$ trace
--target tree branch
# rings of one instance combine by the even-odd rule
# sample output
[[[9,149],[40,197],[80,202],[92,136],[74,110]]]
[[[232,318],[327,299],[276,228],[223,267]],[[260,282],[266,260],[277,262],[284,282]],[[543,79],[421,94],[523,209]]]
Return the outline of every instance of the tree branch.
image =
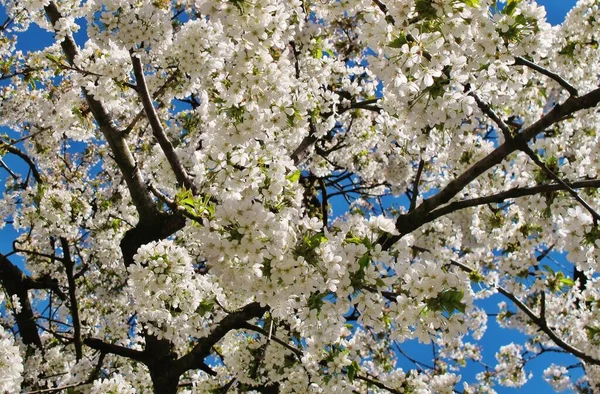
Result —
[[[410,204],[409,211],[415,210],[419,192],[419,185],[423,170],[425,162],[421,159],[418,167],[413,186]]]
[[[576,200],[590,213],[593,218],[594,224],[597,225],[600,219],[600,215],[584,200],[580,197],[578,193],[566,183],[545,164],[530,147],[526,145],[520,149],[529,156],[535,164],[539,166],[546,174],[557,182],[565,188],[571,195]]]
[[[152,99],[155,100],[162,96],[171,82],[173,82],[176,78],[176,72],[170,76],[160,88],[152,95]],[[126,135],[130,133],[138,122],[141,120],[145,113],[145,109],[141,109],[128,125],[123,132]],[[137,86],[136,89],[137,92]],[[159,107],[160,109],[160,104]]]
[[[559,75],[524,58],[519,56],[520,57],[515,57],[515,61],[514,65],[519,65],[528,67],[552,79],[556,82],[562,87],[569,92],[570,96],[579,96],[577,89],[575,88],[569,83]]]
[[[101,351],[102,353],[106,353],[113,354],[127,358],[144,363],[147,361],[147,356],[144,352],[104,342],[102,340],[93,338],[86,338],[83,342],[85,345],[93,349]]]
[[[303,356],[303,352],[299,349],[292,346],[275,336],[271,334],[262,328],[260,327],[246,322],[239,328],[242,328],[257,332],[279,344],[289,350],[300,360]]]
[[[378,7],[385,16],[385,20],[389,23],[393,25],[395,25],[395,21],[394,19],[389,13],[386,5],[379,0],[373,0],[373,1]]]
[[[32,159],[25,153],[16,147],[10,144],[5,143],[4,141],[0,141],[0,149],[3,149],[10,153],[15,155],[22,159],[27,164],[31,171],[35,179],[39,183],[43,183],[43,178]]]
[[[86,89],[82,88],[84,96],[97,123],[100,129],[107,141],[117,164],[125,180],[133,202],[137,210],[142,222],[152,222],[158,214],[158,210],[152,197],[146,188],[141,173],[129,148],[124,138],[124,134],[115,128],[113,120],[104,105],[99,101],[88,93]],[[78,49],[71,34],[67,34],[61,43],[61,46],[69,64],[75,65],[74,61],[78,54]],[[61,15],[55,2],[51,1],[44,9],[49,18],[52,25],[55,26],[60,19]]]
[[[600,365],[600,360],[590,356],[573,346],[567,343],[554,332],[548,325],[544,317],[538,317],[529,307],[510,292],[499,285],[494,286],[499,293],[512,301],[520,310],[528,316],[530,320],[544,332],[559,347],[588,363],[596,365]],[[474,272],[474,270],[466,265],[454,260],[450,260],[451,264],[456,266],[468,273]]]
[[[394,394],[401,394],[401,392],[397,390],[391,388],[380,382],[370,378],[366,376],[358,375],[356,377],[357,380],[361,380],[369,384]]]
[[[322,199],[321,204],[322,217],[323,229],[327,228],[328,222],[328,199],[327,188],[326,186],[323,178],[317,178],[319,185]]]
[[[488,104],[483,102],[474,91],[469,91],[468,95],[472,97],[475,101],[479,109],[486,115],[496,123],[496,124],[501,130],[506,140],[511,140],[512,136],[511,131],[509,127],[493,110]],[[470,89],[470,85],[465,88]]]
[[[161,122],[155,109],[146,83],[141,60],[140,55],[132,52],[131,56],[134,74],[136,79],[138,89],[137,90],[143,105],[147,117],[154,135],[167,159],[174,173],[179,185],[197,194],[197,190],[185,168],[184,168],[171,143],[168,139],[162,126]]]
[[[71,311],[71,315],[73,323],[75,352],[76,352],[76,360],[79,361],[83,356],[82,348],[81,325],[78,308],[78,302],[76,292],[76,284],[73,273],[74,265],[71,255],[68,242],[65,237],[61,237],[60,240],[63,251],[63,257],[62,262],[65,268],[68,284],[68,289]]]
[[[269,308],[261,306],[258,302],[253,302],[236,311],[232,312],[220,321],[216,325],[209,335],[199,339],[195,347],[186,355],[174,362],[173,367],[174,373],[179,376],[189,370],[201,368],[205,364],[204,360],[210,353],[212,347],[218,342],[228,333],[233,330],[244,328],[248,320],[261,317]]]
[[[515,136],[498,147],[447,184],[443,189],[433,196],[427,199],[413,211],[399,216],[396,222],[396,226],[400,234],[384,236],[379,241],[384,249],[388,249],[404,235],[410,233],[430,221],[429,213],[440,206],[446,203],[470,183],[492,167],[500,163],[511,153],[522,148],[528,141],[553,124],[561,120],[566,116],[578,111],[596,106],[600,100],[600,88],[580,97],[571,97],[562,104],[558,104],[551,110],[534,123]]]
[[[310,148],[316,143],[317,139],[316,135],[317,131],[315,126],[312,120],[309,120],[309,134],[303,139],[298,147],[294,151],[291,155],[291,158],[296,166],[300,164],[305,161],[308,156]]]
[[[15,317],[23,343],[27,345],[33,345],[42,350],[42,344],[40,339],[28,294],[28,289],[26,285],[28,278],[21,270],[10,262],[4,255],[0,253],[0,282],[10,297],[17,296],[21,306],[21,310]]]
[[[0,157],[0,166],[5,169],[15,182],[20,182],[19,176],[15,173],[12,170]]]
[[[184,208],[180,206],[173,200],[169,198],[154,187],[154,185],[148,182],[148,187],[152,194],[153,194],[157,197],[159,201],[163,202],[166,205],[175,213],[186,217],[198,223],[202,224],[203,220],[202,217],[194,215]]]
[[[428,223],[440,217],[454,212],[458,210],[492,203],[499,203],[509,199],[527,196],[536,195],[542,193],[566,190],[563,184],[549,184],[545,185],[539,185],[530,187],[514,188],[493,195],[465,200],[453,202],[431,212],[427,216]],[[570,183],[570,188],[600,188],[600,179],[586,180]]]

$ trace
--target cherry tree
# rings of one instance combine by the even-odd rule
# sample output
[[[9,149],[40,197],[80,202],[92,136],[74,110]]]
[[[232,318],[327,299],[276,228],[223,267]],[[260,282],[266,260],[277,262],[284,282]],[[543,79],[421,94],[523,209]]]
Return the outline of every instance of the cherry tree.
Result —
[[[493,392],[495,386],[520,387],[532,377],[528,362],[538,358],[547,364],[542,376],[557,390],[592,392],[600,389],[600,214],[600,106],[600,1],[580,0],[560,27],[547,24],[544,9],[531,0],[136,0],[71,1],[1,0],[7,18],[0,28],[0,146],[3,187],[0,225],[15,228],[12,250],[0,256],[0,393],[358,393]],[[489,317],[524,335],[524,341],[483,341]],[[24,50],[24,44],[43,28],[55,41],[41,50]],[[407,353],[402,347],[418,340],[428,352]],[[572,363],[557,364],[551,354],[564,353]],[[465,367],[479,372],[473,379],[463,378]],[[497,355],[483,358],[483,343]]]

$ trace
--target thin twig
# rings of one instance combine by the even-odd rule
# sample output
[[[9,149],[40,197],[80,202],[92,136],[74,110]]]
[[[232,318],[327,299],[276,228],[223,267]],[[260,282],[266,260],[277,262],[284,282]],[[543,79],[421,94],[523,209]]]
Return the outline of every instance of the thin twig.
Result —
[[[0,158],[0,166],[6,170],[13,179],[17,182],[19,182],[19,176],[13,172],[7,164]]]
[[[578,90],[574,87],[563,78],[557,74],[524,58],[522,57],[516,57],[514,65],[520,65],[528,67],[542,74],[547,76],[555,81],[562,87],[569,92],[570,96],[578,96]]]
[[[421,159],[419,163],[419,164],[415,178],[412,191],[410,204],[409,211],[411,211],[415,209],[418,198],[419,192],[419,185],[425,163],[423,159]]]
[[[544,170],[544,172],[558,183],[562,185],[572,196],[574,198],[592,215],[594,223],[596,226],[600,220],[600,215],[584,200],[580,197],[578,193],[565,182],[546,165],[538,156],[528,145],[521,146],[521,150],[529,156],[532,160],[537,165]]]
[[[148,188],[152,194],[156,196],[159,200],[165,204],[174,212],[182,215],[198,223],[202,224],[203,220],[202,217],[194,215],[184,208],[178,205],[175,200],[172,200],[155,188],[153,184],[149,182],[148,184]]]
[[[32,391],[30,391],[23,394],[37,394],[52,393],[56,393],[73,388],[74,388],[89,384],[89,383],[85,382],[84,383],[80,383],[62,386],[57,387],[53,388],[43,389]]]
[[[300,361],[303,356],[303,352],[301,350],[294,347],[288,344],[284,341],[273,335],[269,332],[260,327],[250,323],[245,322],[241,327],[261,334],[268,338],[270,337],[273,341],[279,344],[292,352]]]
[[[21,142],[34,137],[42,133],[51,129],[50,127],[44,127],[42,128],[41,128],[37,131],[29,134],[19,139],[15,140],[11,140],[11,142],[9,143],[3,142],[3,147],[4,147],[8,145],[13,146]]]
[[[565,350],[575,356],[588,363],[596,365],[600,365],[600,360],[586,354],[577,348],[567,343],[554,332],[548,325],[544,317],[539,317],[526,305],[513,294],[499,285],[495,285],[495,287],[499,293],[511,300],[518,308],[528,316],[531,321],[539,327],[541,331],[542,331],[552,339],[557,346]],[[451,264],[456,266],[468,273],[474,272],[474,270],[466,265],[454,260],[450,260]]]
[[[401,394],[401,392],[397,390],[391,388],[380,382],[370,378],[366,376],[358,375],[356,377],[357,380],[361,380],[367,383],[377,387],[381,389],[386,390],[394,394]]]
[[[32,159],[25,153],[16,147],[11,144],[7,144],[0,140],[0,149],[4,149],[8,152],[17,156],[27,163],[34,177],[38,183],[43,183],[43,178]]]
[[[511,131],[509,127],[493,110],[490,105],[482,101],[477,94],[473,91],[469,91],[468,95],[474,99],[479,109],[497,124],[497,125],[501,130],[504,136],[507,141],[512,139]],[[467,84],[467,89],[471,88]]]
[[[167,88],[176,78],[177,74],[173,73],[165,82],[152,96],[153,100],[157,100],[159,98],[163,95]],[[143,118],[145,110],[142,108],[136,115],[129,124],[123,131],[123,134],[127,135],[131,132],[138,122]],[[163,104],[159,104],[159,108],[161,108]],[[137,91],[137,87],[135,90]]]

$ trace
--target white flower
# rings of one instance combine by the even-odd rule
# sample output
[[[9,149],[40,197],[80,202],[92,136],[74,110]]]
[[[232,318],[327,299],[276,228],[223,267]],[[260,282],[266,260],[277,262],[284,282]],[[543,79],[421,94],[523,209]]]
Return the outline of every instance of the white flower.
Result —
[[[0,393],[15,393],[20,392],[22,379],[22,374],[24,370],[23,364],[23,360],[20,354],[18,346],[16,346],[13,339],[8,332],[7,333],[1,325],[0,327]]]

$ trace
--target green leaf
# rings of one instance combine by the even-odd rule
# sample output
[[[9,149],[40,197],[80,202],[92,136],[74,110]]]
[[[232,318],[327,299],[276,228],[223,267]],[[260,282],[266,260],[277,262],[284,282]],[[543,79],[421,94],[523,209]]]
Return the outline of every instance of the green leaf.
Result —
[[[408,39],[404,33],[400,33],[396,38],[389,43],[388,42],[388,47],[400,49],[403,45],[408,43]]]
[[[596,326],[592,326],[586,325],[585,327],[584,325],[588,339],[593,342],[591,343],[598,344],[600,341],[596,338],[600,337],[600,328]]]
[[[462,290],[452,289],[447,289],[439,293],[437,297],[426,300],[427,308],[434,311],[441,312],[446,312],[449,314],[453,314],[456,310],[464,314],[466,310],[466,304],[462,300],[464,296],[464,292]]]
[[[296,183],[299,181],[301,174],[302,171],[298,169],[298,170],[295,171],[286,176],[286,179],[292,183]]]
[[[175,201],[178,205],[183,207],[191,213],[196,213],[194,212],[195,202],[194,197],[191,190],[190,190],[183,188],[175,197]]]
[[[365,253],[359,260],[359,266],[361,270],[365,270],[368,265],[370,261],[370,255],[369,253]]]
[[[561,278],[560,281],[563,285],[571,287],[575,284],[574,280],[573,280],[569,278]]]
[[[360,369],[360,367],[356,361],[353,361],[347,368],[347,375],[351,383],[352,382],[353,382],[355,378],[357,373]]]
[[[244,13],[244,6],[245,1],[243,0],[228,0],[240,11],[240,15],[243,15]]]
[[[329,50],[322,50],[322,53],[324,53],[328,55],[328,57],[333,58],[334,56],[334,55],[333,51],[328,49]]]
[[[324,304],[323,298],[325,298],[327,294],[325,293],[320,293],[316,292],[318,293],[313,293],[309,298],[307,304],[309,308],[309,309],[313,310],[313,309],[318,311],[319,312],[320,312],[322,307]]]
[[[484,279],[485,279],[483,275],[477,271],[471,271],[469,274],[469,278],[472,282],[476,283],[480,283],[484,281]]]
[[[508,2],[506,6],[502,9],[502,13],[506,15],[512,16],[517,6],[521,1],[522,0],[508,0]]]
[[[474,8],[480,5],[480,0],[462,0],[463,3],[468,6]]]
[[[62,64],[60,57],[52,54],[47,54],[46,57],[49,60],[59,66]]]
[[[204,316],[207,312],[208,313],[212,312],[213,308],[214,308],[215,302],[214,300],[202,300],[197,310],[200,316]]]
[[[317,233],[310,237],[311,238],[306,238],[305,241],[307,245],[310,249],[314,249],[321,245],[321,244],[326,242],[327,240],[323,233]]]
[[[556,272],[548,265],[543,265],[542,267],[548,272],[551,274],[553,274]]]

